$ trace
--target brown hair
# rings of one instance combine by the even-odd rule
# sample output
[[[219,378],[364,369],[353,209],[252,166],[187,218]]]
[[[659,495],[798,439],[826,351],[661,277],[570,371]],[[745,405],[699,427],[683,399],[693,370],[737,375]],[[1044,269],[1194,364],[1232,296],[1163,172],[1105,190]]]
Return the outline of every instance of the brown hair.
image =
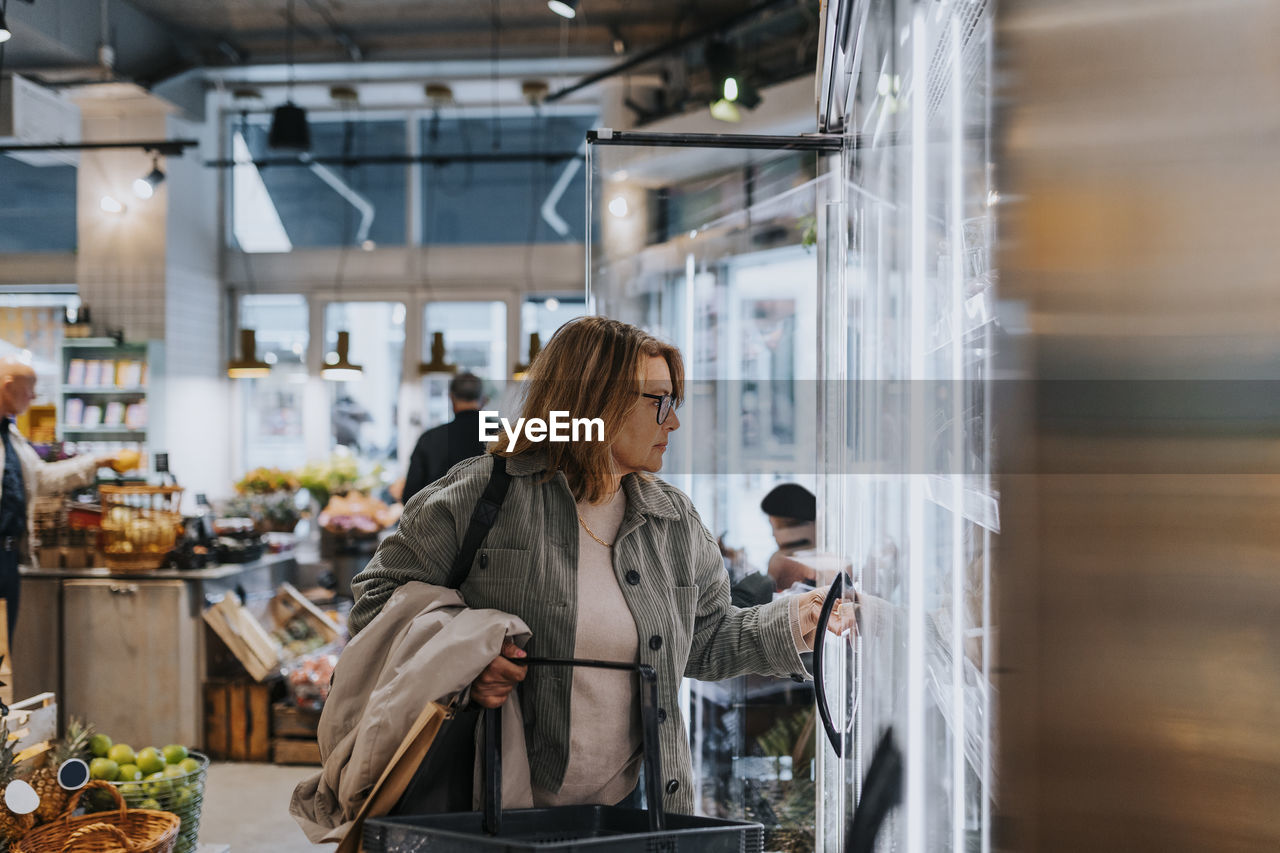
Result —
[[[511,451],[494,448],[493,453],[512,457],[535,450],[546,454],[548,479],[562,470],[576,501],[596,502],[606,498],[614,466],[611,440],[640,399],[642,358],[662,357],[671,372],[673,396],[677,404],[683,401],[684,378],[682,357],[677,349],[634,326],[604,317],[582,317],[561,326],[531,364],[525,383],[521,416],[549,421],[551,411],[568,411],[571,418],[601,418],[604,423],[605,441],[561,442],[532,442],[522,431]]]

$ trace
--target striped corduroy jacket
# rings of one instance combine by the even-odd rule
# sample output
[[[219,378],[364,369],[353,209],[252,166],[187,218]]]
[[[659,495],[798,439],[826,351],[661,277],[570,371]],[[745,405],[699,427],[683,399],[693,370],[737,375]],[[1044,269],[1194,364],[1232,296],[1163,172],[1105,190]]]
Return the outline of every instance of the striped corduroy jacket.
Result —
[[[628,504],[614,544],[614,570],[640,636],[640,662],[654,666],[658,676],[664,809],[680,813],[693,813],[691,756],[677,697],[682,676],[714,681],[746,673],[806,677],[798,649],[794,597],[743,610],[730,605],[730,583],[717,545],[685,494],[659,479],[630,474],[622,479]],[[520,617],[532,628],[529,655],[566,658],[573,656],[577,615],[576,576],[579,537],[575,501],[562,472],[542,483],[544,464],[540,453],[528,453],[508,459],[511,486],[499,515],[460,590],[468,606],[501,610]],[[411,580],[443,585],[475,506],[491,472],[493,458],[487,455],[464,461],[409,501],[396,532],[382,543],[369,565],[352,582],[358,598],[349,618],[353,634],[370,622],[398,585]],[[522,705],[533,783],[552,792],[560,788],[568,762],[571,677],[555,668],[532,668],[523,684]]]

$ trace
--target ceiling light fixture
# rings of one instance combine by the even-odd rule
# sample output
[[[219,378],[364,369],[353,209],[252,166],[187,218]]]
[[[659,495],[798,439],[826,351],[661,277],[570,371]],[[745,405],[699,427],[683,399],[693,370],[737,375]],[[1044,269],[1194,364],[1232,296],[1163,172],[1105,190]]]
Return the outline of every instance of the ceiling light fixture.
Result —
[[[540,334],[534,331],[530,336],[528,359],[526,363],[518,363],[514,366],[513,373],[513,379],[519,381],[525,379],[532,364],[541,350]]]
[[[579,0],[548,0],[548,7],[554,12],[564,18],[569,19],[573,19],[576,17]]]
[[[348,381],[357,380],[362,377],[362,367],[350,362],[349,355],[349,331],[339,331],[336,349],[326,360],[326,366],[321,370],[321,375],[324,379],[332,381]]]
[[[546,97],[549,92],[549,86],[545,81],[537,80],[526,80],[521,83],[521,90],[526,102],[535,107],[539,106]]]
[[[295,104],[292,100],[294,77],[294,52],[293,48],[295,24],[294,13],[294,0],[289,0],[287,9],[288,23],[287,57],[288,69],[288,91],[286,103],[275,108],[268,138],[268,146],[274,150],[289,151],[301,154],[310,150],[311,138],[305,110]]]
[[[443,332],[437,331],[433,332],[430,361],[419,364],[419,371],[421,375],[440,374],[455,374],[458,365],[445,361],[446,351]]]
[[[228,378],[237,379],[261,378],[269,375],[271,366],[268,362],[256,359],[256,332],[252,329],[239,329],[240,345],[240,356],[229,361],[227,367]]]
[[[0,43],[8,42],[12,36],[12,33],[7,24],[3,9],[0,9]]]
[[[143,200],[147,200],[153,197],[156,189],[166,178],[166,173],[160,168],[157,155],[153,155],[152,169],[148,174],[135,180],[132,188],[136,197]]]

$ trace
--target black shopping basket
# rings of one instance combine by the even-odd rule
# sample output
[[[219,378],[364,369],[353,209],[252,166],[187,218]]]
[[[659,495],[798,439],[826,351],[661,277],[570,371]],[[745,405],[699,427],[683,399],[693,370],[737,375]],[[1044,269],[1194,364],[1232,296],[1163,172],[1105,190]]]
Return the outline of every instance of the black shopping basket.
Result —
[[[371,818],[364,823],[363,846],[366,853],[501,853],[588,851],[592,853],[757,853],[763,852],[763,828],[761,824],[663,812],[662,799],[656,673],[647,665],[599,661],[528,658],[515,661],[535,665],[583,666],[634,671],[641,680],[641,714],[646,810],[613,806],[589,805],[503,811],[501,807],[501,711],[486,709],[483,763],[484,811]]]

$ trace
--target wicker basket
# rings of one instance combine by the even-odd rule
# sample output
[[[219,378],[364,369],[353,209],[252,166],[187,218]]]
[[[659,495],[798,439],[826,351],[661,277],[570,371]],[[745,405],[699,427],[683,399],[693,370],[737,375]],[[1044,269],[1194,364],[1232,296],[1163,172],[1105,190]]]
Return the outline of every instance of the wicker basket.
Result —
[[[124,572],[147,571],[159,568],[167,555],[174,547],[182,521],[179,505],[183,488],[176,486],[155,486],[143,484],[103,485],[99,487],[102,509],[103,551],[108,569]]]
[[[122,849],[131,853],[172,853],[178,837],[180,821],[176,815],[163,811],[127,808],[119,793],[109,781],[93,780],[73,796],[63,816],[28,833],[9,847],[10,853],[63,853],[68,850],[77,853],[118,853]],[[107,790],[118,804],[115,811],[73,816],[85,791]]]

